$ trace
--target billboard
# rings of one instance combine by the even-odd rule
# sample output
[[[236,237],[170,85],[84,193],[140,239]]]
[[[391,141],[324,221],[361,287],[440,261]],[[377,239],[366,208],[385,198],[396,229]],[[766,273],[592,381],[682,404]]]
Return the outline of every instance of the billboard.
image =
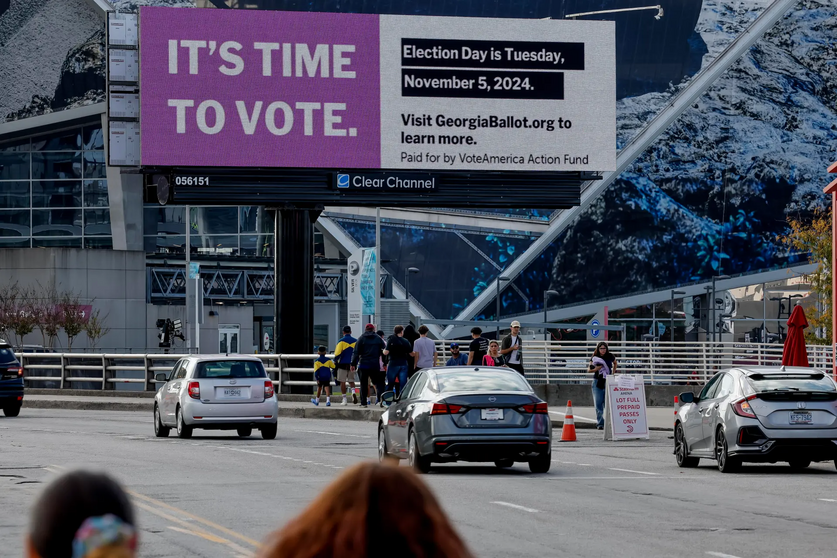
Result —
[[[140,10],[140,91],[141,163],[146,166],[282,167],[364,169],[594,171],[614,170],[616,151],[615,29],[614,22],[521,20],[238,10],[191,10],[145,7]]]

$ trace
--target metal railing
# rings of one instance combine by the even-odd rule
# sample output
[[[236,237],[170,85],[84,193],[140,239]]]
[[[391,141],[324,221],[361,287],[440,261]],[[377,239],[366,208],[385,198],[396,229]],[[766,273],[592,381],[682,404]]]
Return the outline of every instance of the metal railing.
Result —
[[[610,351],[616,356],[618,372],[642,375],[646,383],[652,385],[703,384],[719,370],[739,366],[780,366],[784,346],[775,344],[723,342],[629,342],[609,341]],[[155,391],[155,375],[160,372],[167,373],[184,354],[19,353],[18,357],[24,369],[24,379],[30,387],[73,389],[125,389]],[[586,368],[597,342],[577,341],[548,342],[524,339],[523,360],[527,379],[532,383],[570,384],[587,383],[592,379]],[[270,378],[285,393],[294,386],[316,386],[313,376],[313,364],[316,354],[264,354],[255,356],[261,359]],[[831,371],[833,357],[831,346],[807,346],[810,367]],[[444,365],[451,356],[449,341],[437,341],[438,365]],[[462,352],[467,353],[467,340],[460,343]],[[117,384],[133,384],[132,388],[117,388]]]

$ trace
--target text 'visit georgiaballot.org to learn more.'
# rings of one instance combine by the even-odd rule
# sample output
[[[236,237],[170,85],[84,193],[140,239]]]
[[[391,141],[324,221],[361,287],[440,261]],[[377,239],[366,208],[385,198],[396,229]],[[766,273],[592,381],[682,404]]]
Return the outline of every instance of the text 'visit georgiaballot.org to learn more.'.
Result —
[[[184,166],[251,166],[389,169],[524,170],[614,170],[615,164],[614,28],[611,22],[540,21],[290,12],[227,13],[219,10],[196,25],[194,11],[145,7],[140,11],[142,164],[147,165]],[[202,150],[187,149],[199,139]]]

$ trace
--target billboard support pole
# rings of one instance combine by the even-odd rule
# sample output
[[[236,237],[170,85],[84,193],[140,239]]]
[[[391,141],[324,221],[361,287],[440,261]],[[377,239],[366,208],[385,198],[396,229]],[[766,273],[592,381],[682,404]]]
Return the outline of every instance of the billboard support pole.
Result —
[[[381,230],[380,207],[376,207],[376,222],[375,267],[375,314],[374,321],[380,328],[381,314]]]

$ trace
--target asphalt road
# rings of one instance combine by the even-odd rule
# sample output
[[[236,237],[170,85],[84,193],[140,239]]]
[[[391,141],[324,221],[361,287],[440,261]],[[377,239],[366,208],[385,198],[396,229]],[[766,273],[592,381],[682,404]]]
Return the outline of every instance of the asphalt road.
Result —
[[[505,471],[490,465],[457,464],[436,466],[426,479],[477,557],[638,557],[706,556],[751,558],[774,556],[834,557],[837,528],[837,471],[832,463],[815,464],[804,472],[791,472],[787,465],[745,466],[741,474],[723,476],[709,463],[691,471],[676,468],[667,432],[652,432],[651,441],[603,442],[590,430],[579,432],[579,442],[554,445],[552,472],[533,476],[523,463]],[[4,558],[21,556],[29,507],[43,484],[62,471],[80,467],[108,471],[126,485],[138,506],[142,557],[249,557],[266,534],[300,512],[344,467],[376,455],[375,424],[366,422],[294,419],[281,419],[277,440],[239,439],[233,434],[197,432],[193,440],[154,439],[150,414],[133,412],[102,412],[28,409],[16,419],[0,418],[0,553]]]

